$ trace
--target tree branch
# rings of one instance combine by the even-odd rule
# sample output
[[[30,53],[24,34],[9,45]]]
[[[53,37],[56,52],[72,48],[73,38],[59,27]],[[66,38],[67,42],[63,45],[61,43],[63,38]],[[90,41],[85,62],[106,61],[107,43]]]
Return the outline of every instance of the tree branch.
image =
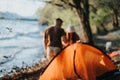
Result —
[[[56,6],[66,8],[61,4],[54,3],[51,1],[45,1],[46,3],[51,4]]]
[[[89,5],[94,13],[96,13],[97,9],[91,4],[89,4]]]
[[[61,0],[61,1],[70,6],[74,8],[75,8],[77,7],[73,4],[64,0]]]

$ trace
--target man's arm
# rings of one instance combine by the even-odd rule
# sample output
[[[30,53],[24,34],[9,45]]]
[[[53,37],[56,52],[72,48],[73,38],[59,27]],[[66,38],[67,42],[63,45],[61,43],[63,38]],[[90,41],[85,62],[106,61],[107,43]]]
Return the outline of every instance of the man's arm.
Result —
[[[44,37],[44,55],[47,56],[47,55],[46,51],[48,42],[48,38],[47,33],[48,35],[48,30],[45,30]]]
[[[62,37],[61,35],[61,40],[63,47],[63,48],[68,45],[68,41],[66,35],[66,31],[65,33],[64,29],[61,29],[61,33]]]
[[[66,36],[65,35],[61,37],[61,39],[63,47],[64,47],[68,45],[68,41]]]

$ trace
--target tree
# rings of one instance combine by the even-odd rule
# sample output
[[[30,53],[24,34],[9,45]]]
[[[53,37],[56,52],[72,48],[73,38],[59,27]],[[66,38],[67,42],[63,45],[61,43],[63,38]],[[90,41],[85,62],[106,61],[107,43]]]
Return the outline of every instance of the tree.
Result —
[[[108,30],[106,25],[109,23],[110,17],[111,13],[110,15],[111,10],[107,8],[102,9],[104,8],[95,8],[98,10],[93,11],[95,10],[91,10],[90,15],[90,21],[91,25],[95,25],[96,26],[97,34],[105,34],[109,32],[109,28]],[[93,6],[92,3],[91,5]]]
[[[77,12],[81,22],[84,33],[86,41],[87,42],[90,44],[93,44],[92,35],[92,34],[89,21],[89,1],[87,0],[73,0],[74,4],[76,7],[75,8]]]
[[[113,18],[113,25],[115,29],[118,29],[119,27],[119,23],[118,18],[120,5],[120,0],[96,0],[95,2],[100,6],[103,8],[103,7],[107,7],[112,10]]]

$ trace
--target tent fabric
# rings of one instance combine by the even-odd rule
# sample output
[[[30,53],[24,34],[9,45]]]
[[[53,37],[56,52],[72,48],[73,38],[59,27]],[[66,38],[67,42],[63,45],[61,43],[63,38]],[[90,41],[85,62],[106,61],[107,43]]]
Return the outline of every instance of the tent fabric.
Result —
[[[116,67],[109,58],[105,55],[104,54],[103,52],[96,48],[92,46],[85,44],[80,43],[77,43],[73,44],[64,49],[60,54],[55,57],[43,73],[44,74],[40,75],[39,80],[96,80],[96,76],[97,77],[109,71],[115,70],[116,68]],[[78,74],[79,75],[81,79],[78,78]],[[76,74],[74,69],[74,68],[76,69]],[[75,55],[75,59],[74,57]]]

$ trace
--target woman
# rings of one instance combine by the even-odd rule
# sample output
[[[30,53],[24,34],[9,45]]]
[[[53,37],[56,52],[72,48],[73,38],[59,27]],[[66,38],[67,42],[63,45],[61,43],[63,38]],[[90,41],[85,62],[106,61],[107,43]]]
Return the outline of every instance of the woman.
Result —
[[[80,40],[79,36],[78,35],[75,30],[74,26],[72,25],[70,25],[67,27],[66,34],[68,42],[68,44],[71,44],[76,42]]]

